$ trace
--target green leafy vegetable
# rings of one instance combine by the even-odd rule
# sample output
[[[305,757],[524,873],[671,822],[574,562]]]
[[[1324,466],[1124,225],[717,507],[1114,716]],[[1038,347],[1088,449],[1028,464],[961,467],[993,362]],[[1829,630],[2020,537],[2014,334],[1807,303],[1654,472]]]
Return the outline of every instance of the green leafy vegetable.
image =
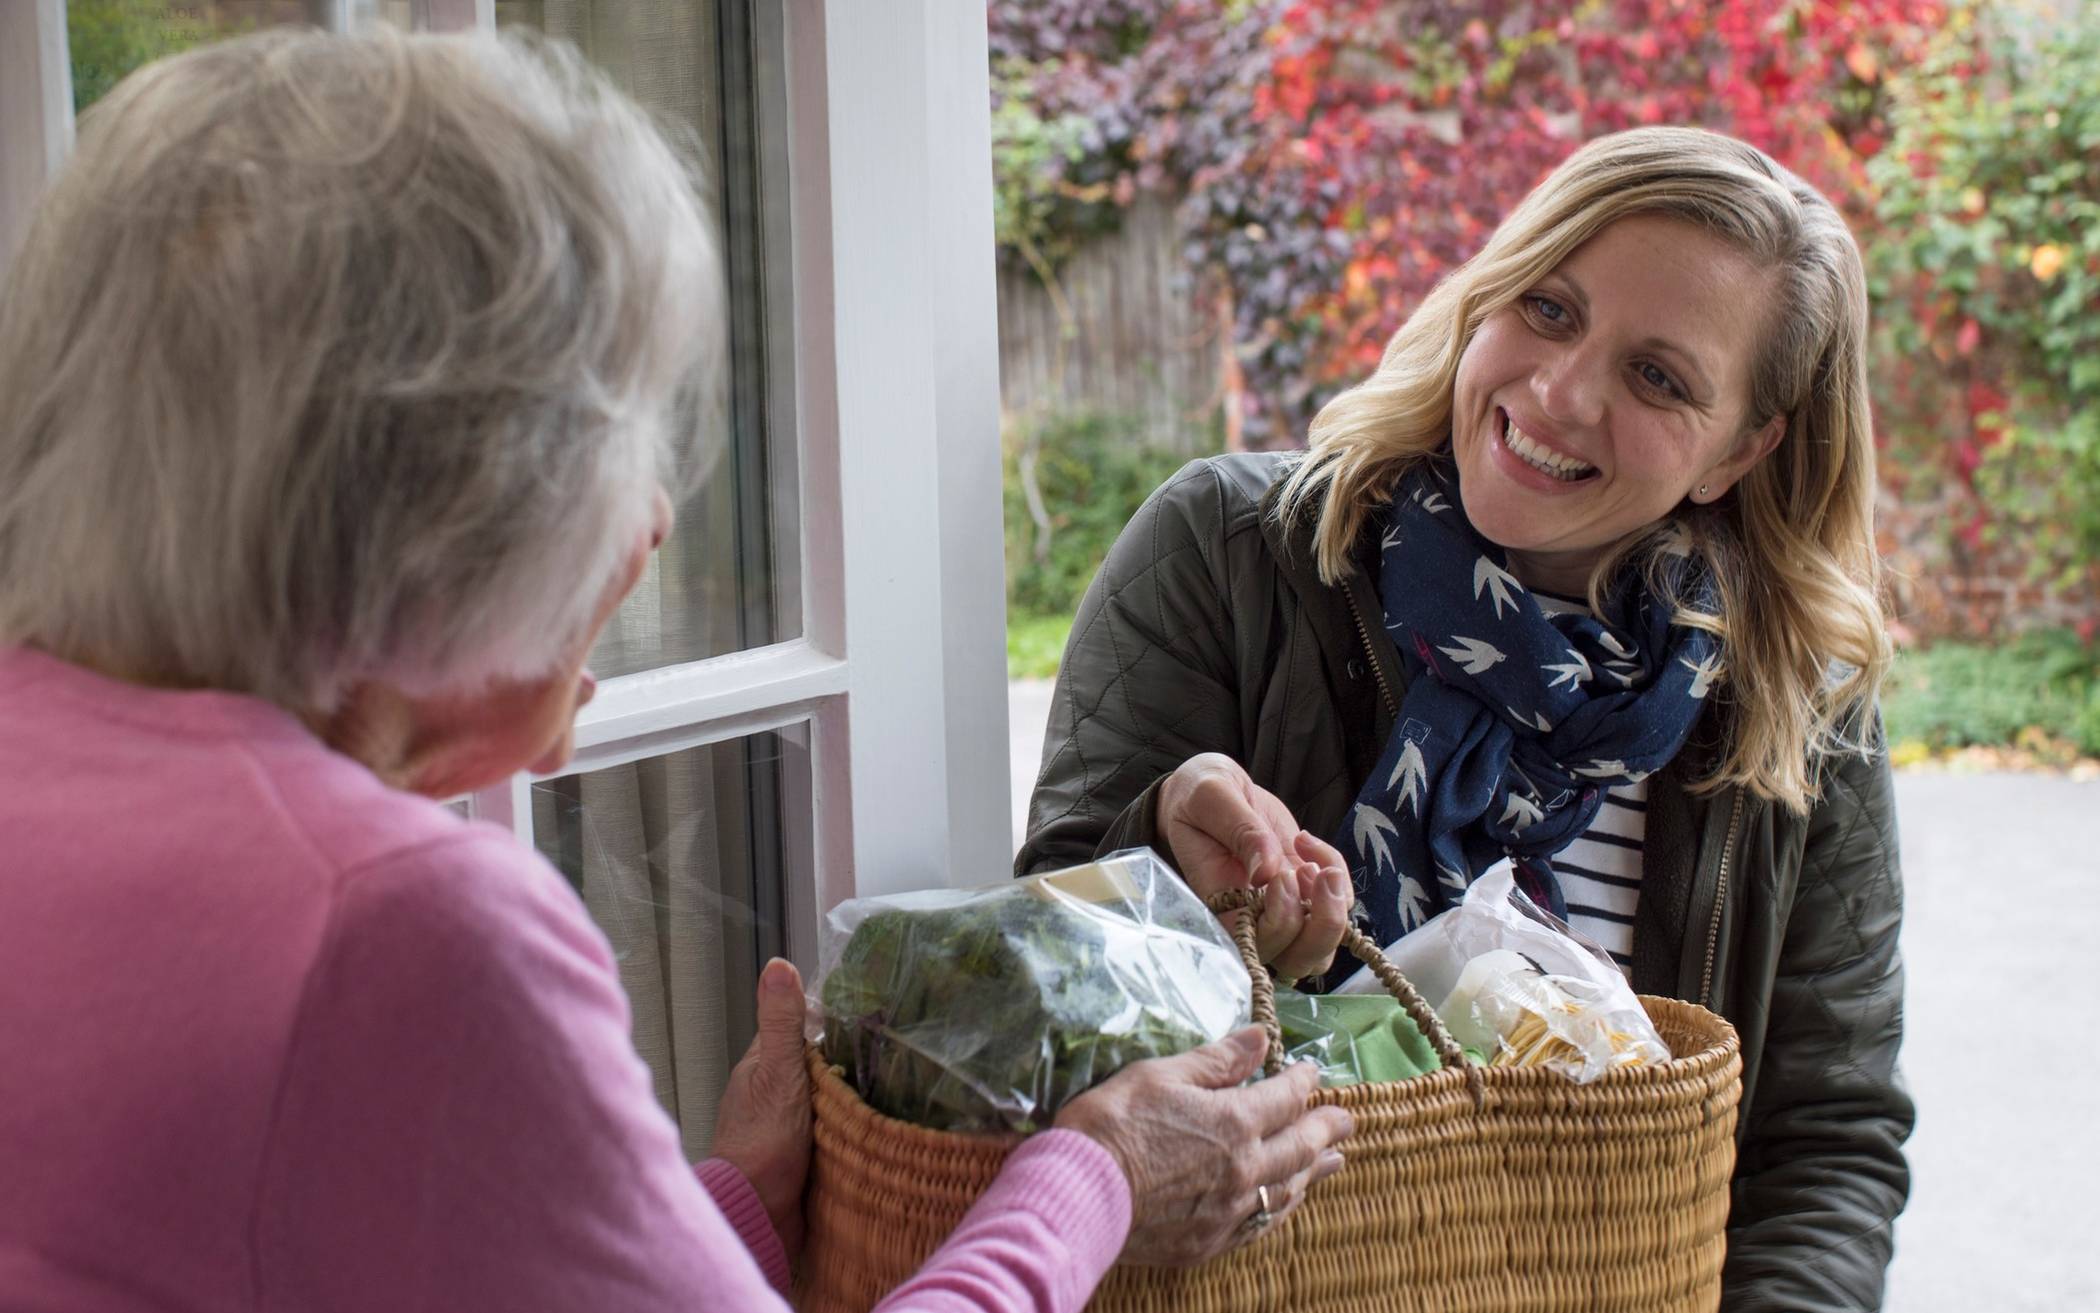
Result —
[[[1246,974],[1222,932],[1183,889],[1178,900],[1150,897],[1093,902],[1047,890],[1028,880],[946,906],[878,906],[859,921],[820,988],[826,1023],[824,1054],[874,1108],[893,1116],[937,1129],[1026,1132],[1042,1128],[1065,1102],[1134,1061],[1179,1053],[1219,1037],[1246,1020]]]

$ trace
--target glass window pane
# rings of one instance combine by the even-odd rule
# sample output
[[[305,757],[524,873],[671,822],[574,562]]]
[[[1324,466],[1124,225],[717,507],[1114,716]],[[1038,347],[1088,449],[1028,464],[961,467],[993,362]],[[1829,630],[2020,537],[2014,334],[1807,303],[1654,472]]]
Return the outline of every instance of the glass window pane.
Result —
[[[755,981],[766,960],[785,953],[789,865],[798,865],[811,827],[806,726],[749,736],[616,767],[552,779],[532,786],[533,827],[538,850],[577,886],[588,908],[612,945],[632,1009],[635,1046],[651,1067],[658,1098],[680,1123],[688,1158],[703,1158],[711,1144],[716,1108],[730,1069],[755,1034]]]
[[[715,413],[690,415],[707,480],[680,509],[676,529],[592,653],[592,668],[606,678],[780,642],[801,634],[793,427],[785,412],[788,290],[783,248],[766,244],[764,210],[784,199],[785,156],[760,141],[783,125],[759,109],[780,66],[776,37],[754,28],[750,0],[498,0],[498,26],[526,25],[575,43],[636,99],[689,131],[688,143],[717,203],[717,237],[725,255],[730,293],[730,384]]]

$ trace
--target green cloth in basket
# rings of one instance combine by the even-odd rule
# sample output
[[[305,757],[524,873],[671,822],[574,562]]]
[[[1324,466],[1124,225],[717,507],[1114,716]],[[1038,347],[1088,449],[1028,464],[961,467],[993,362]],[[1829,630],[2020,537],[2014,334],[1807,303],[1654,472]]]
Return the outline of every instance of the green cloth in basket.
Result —
[[[1323,1086],[1403,1080],[1441,1070],[1442,1063],[1424,1034],[1396,999],[1371,994],[1311,995],[1280,987],[1275,992],[1275,1006],[1288,1061],[1311,1059],[1320,1064]]]

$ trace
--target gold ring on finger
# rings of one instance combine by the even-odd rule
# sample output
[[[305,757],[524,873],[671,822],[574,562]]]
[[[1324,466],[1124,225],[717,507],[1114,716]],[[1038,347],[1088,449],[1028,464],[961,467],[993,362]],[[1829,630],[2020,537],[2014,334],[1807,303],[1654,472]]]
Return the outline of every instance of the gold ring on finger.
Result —
[[[1266,1229],[1275,1219],[1267,1185],[1257,1186],[1257,1209],[1243,1223],[1245,1230],[1251,1234],[1258,1234]]]

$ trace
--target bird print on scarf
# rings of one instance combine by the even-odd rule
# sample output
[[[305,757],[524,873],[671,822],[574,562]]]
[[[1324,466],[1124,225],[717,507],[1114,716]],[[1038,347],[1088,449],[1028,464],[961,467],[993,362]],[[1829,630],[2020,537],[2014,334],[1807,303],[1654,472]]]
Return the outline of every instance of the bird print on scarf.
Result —
[[[1509,569],[1504,552],[1475,532],[1461,511],[1447,458],[1418,463],[1400,482],[1381,535],[1380,590],[1385,624],[1410,678],[1387,748],[1343,820],[1337,844],[1350,864],[1366,929],[1377,942],[1390,943],[1460,899],[1471,880],[1504,855],[1513,858],[1556,915],[1567,914],[1549,859],[1589,827],[1607,789],[1641,780],[1678,753],[1725,668],[1719,642],[1707,631],[1671,623],[1678,604],[1710,613],[1718,609],[1716,591],[1688,533],[1673,524],[1654,540],[1667,595],[1651,596],[1633,569],[1606,595],[1606,619],[1587,613],[1549,614]]]

